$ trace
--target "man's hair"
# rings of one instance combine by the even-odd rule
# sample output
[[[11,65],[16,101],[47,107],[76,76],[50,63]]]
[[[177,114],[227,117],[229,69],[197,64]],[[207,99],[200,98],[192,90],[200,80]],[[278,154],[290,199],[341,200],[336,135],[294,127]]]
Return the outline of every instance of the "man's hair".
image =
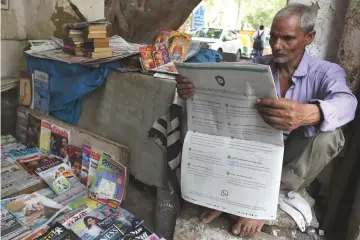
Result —
[[[264,29],[264,25],[260,25],[259,29],[262,30]]]
[[[300,18],[300,27],[304,33],[309,33],[314,30],[316,17],[316,13],[310,7],[303,4],[296,3],[294,4],[290,4],[278,11],[274,18],[274,19],[279,18],[289,17],[295,15],[299,16]]]

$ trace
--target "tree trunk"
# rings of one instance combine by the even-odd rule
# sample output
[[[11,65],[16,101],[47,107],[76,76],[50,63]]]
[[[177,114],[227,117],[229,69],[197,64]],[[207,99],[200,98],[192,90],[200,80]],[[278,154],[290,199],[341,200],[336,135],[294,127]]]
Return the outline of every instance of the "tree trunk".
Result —
[[[152,43],[154,40],[160,29],[166,29],[177,30],[185,21],[194,8],[202,1],[200,0],[105,0],[107,15],[110,24],[108,28],[110,36],[119,35],[130,42],[141,43]]]

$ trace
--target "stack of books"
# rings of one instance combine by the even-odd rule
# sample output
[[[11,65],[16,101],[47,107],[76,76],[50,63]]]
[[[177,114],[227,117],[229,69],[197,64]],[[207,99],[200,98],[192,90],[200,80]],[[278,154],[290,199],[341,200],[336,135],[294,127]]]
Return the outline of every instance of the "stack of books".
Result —
[[[86,28],[81,28],[79,29],[72,29],[65,31],[64,44],[63,51],[71,54],[77,56],[84,56],[83,46],[85,39]]]
[[[112,55],[112,49],[109,45],[110,38],[108,37],[107,36],[107,24],[90,24],[87,29],[86,32],[87,35],[86,40],[84,44],[84,50],[85,56],[92,58],[100,58],[111,57]]]

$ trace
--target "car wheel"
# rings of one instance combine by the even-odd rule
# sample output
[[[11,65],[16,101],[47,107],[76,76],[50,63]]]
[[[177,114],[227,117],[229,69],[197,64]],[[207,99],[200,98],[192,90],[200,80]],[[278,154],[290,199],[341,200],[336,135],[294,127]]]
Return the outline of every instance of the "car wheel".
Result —
[[[239,49],[236,54],[236,60],[238,63],[241,59],[241,50]]]

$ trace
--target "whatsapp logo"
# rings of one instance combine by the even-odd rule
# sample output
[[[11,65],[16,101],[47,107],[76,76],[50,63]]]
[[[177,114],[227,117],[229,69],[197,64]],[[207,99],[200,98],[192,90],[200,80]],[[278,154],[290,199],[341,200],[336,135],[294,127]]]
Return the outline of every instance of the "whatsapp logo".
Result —
[[[224,87],[225,85],[225,79],[221,76],[217,75],[216,77],[215,75],[215,79],[220,86]]]

